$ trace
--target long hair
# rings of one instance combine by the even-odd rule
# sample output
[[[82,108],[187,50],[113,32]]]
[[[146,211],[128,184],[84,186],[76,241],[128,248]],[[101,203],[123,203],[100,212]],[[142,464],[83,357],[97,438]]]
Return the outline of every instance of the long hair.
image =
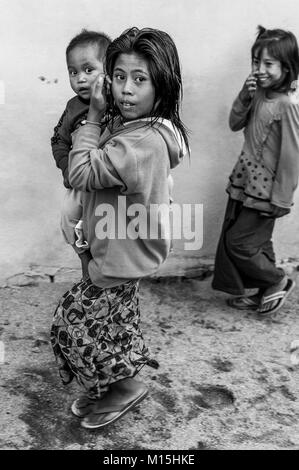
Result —
[[[147,61],[151,78],[155,91],[155,101],[152,112],[151,118],[151,125],[159,118],[164,118],[170,120],[180,132],[189,151],[188,132],[180,117],[180,108],[182,97],[182,84],[180,63],[176,47],[171,37],[165,32],[156,29],[146,28],[140,29],[133,27],[124,32],[109,45],[106,54],[105,68],[108,75],[112,78],[115,64],[117,59],[120,54],[126,54],[135,53],[143,57]],[[109,105],[109,114],[112,119],[121,113],[114,105],[113,98],[110,94]]]
[[[284,79],[274,88],[278,91],[283,92],[287,92],[294,88],[294,84],[297,83],[299,71],[299,55],[297,39],[292,32],[287,31],[280,29],[269,30],[259,25],[257,37],[252,47],[251,52],[252,60],[255,56],[259,58],[263,50],[265,47],[270,55],[280,62],[286,73]]]

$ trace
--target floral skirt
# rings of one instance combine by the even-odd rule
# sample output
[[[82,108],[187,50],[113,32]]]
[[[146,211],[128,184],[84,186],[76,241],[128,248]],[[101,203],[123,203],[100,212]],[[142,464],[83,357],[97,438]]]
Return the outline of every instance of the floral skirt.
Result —
[[[147,364],[157,369],[159,363],[149,358],[149,352],[145,345],[140,328],[139,287],[139,281],[134,280],[113,288],[102,288],[95,286],[89,279],[75,284],[72,288],[63,295],[55,311],[51,331],[51,341],[55,357],[59,367],[59,372],[63,383],[68,384],[75,378],[90,396],[100,397],[103,392],[107,391],[111,383],[136,375],[143,365]]]

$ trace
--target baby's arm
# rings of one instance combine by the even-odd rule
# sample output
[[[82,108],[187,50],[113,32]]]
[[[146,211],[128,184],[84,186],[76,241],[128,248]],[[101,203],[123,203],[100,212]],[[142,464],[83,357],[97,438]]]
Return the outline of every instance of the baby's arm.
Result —
[[[71,188],[69,183],[68,172],[68,156],[72,145],[70,128],[69,124],[67,108],[66,108],[54,129],[54,133],[51,139],[51,143],[52,151],[54,158],[56,162],[56,166],[62,171],[63,177],[64,186],[67,188]]]
[[[251,73],[247,78],[238,96],[235,100],[232,107],[229,118],[229,125],[232,131],[236,131],[240,130],[245,127],[248,121],[250,113],[253,98],[256,91],[256,77]]]
[[[286,103],[284,112],[282,113],[281,122],[281,144],[280,155],[273,184],[271,202],[275,207],[286,209],[290,209],[293,203],[293,194],[298,184],[299,166],[299,104],[290,103]]]

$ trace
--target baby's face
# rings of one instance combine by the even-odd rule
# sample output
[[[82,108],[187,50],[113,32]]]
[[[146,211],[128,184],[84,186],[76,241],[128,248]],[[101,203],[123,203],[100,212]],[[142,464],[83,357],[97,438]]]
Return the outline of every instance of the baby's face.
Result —
[[[91,85],[99,73],[103,73],[103,63],[99,58],[99,52],[97,44],[83,44],[75,47],[70,51],[67,57],[67,64],[70,82],[72,88],[75,93],[83,99],[87,101],[90,99],[91,89]]]

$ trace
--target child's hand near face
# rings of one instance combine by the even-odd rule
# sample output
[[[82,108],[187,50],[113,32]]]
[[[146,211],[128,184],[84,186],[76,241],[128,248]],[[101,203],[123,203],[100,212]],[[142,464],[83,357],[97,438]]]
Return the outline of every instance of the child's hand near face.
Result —
[[[93,83],[91,87],[90,106],[87,118],[87,120],[95,121],[96,120],[100,120],[105,112],[107,105],[107,89],[104,84],[106,78],[106,83],[110,84],[111,82],[108,76],[105,77],[103,73],[100,73],[97,77]]]
[[[247,78],[239,95],[241,100],[244,104],[249,104],[249,103],[252,99],[256,91],[257,85],[257,72],[252,72]]]

